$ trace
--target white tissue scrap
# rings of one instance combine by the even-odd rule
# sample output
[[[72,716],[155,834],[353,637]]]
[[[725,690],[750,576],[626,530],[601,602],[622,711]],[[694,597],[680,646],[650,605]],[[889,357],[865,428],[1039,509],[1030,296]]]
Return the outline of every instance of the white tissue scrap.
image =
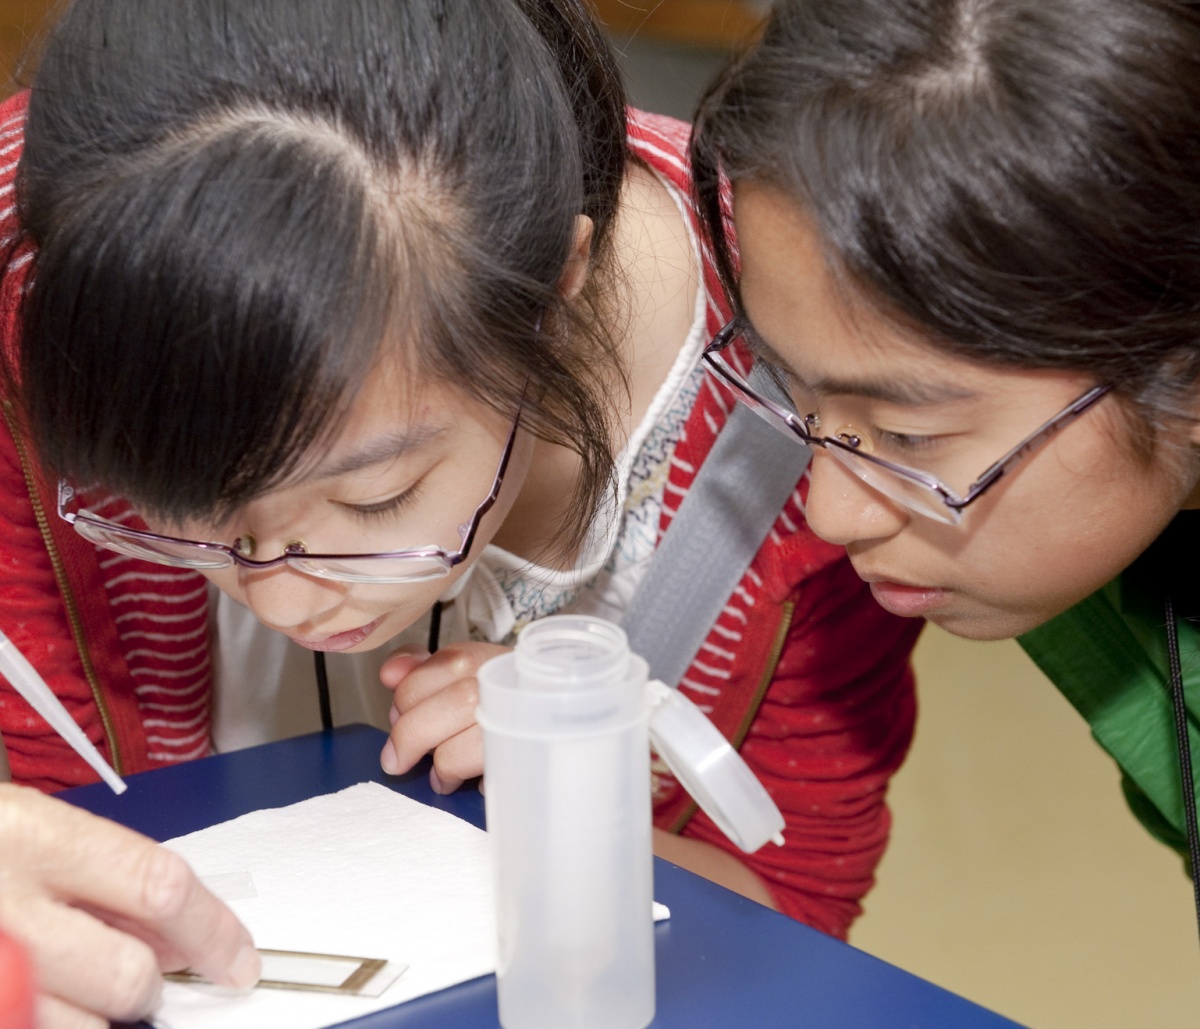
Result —
[[[252,877],[248,871],[217,873],[199,876],[201,883],[218,898],[227,904],[237,900],[248,899],[258,895]]]

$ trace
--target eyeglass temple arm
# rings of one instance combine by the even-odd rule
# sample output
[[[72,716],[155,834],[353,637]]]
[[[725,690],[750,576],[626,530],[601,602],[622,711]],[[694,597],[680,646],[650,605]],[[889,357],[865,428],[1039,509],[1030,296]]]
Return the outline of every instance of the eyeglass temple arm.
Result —
[[[1047,438],[1067,425],[1081,415],[1111,390],[1111,385],[1102,385],[1093,388],[1034,432],[1031,436],[1008,452],[987,469],[969,487],[964,497],[955,499],[947,498],[948,505],[960,510],[1005,474],[1012,465],[1043,443]]]
[[[470,550],[472,543],[482,519],[492,507],[498,498],[510,459],[520,421],[520,408],[516,414],[491,489],[472,515],[468,523],[461,527],[463,531],[460,550],[453,563],[457,564],[463,560]]]

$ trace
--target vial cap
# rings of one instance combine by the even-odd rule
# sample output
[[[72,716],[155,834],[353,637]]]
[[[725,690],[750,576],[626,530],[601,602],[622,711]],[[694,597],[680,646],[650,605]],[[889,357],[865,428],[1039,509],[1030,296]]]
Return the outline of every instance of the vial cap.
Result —
[[[658,680],[651,680],[647,687],[652,707],[649,726],[650,741],[681,784],[722,831],[744,852],[752,853],[769,841],[783,845],[784,819],[777,806],[742,758],[702,712],[685,696]]]

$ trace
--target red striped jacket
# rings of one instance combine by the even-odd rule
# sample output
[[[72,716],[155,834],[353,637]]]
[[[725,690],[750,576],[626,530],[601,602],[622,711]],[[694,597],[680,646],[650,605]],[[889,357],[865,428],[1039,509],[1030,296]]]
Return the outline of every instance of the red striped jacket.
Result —
[[[5,405],[0,444],[0,627],[39,671],[87,735],[119,772],[127,774],[205,755],[209,752],[210,668],[207,625],[207,583],[197,574],[147,563],[95,548],[56,515],[55,487],[42,473],[11,407]],[[7,684],[0,679],[0,728],[14,780],[51,791],[96,780],[93,772]],[[0,238],[6,246],[16,235],[14,180],[22,143],[26,94],[20,94],[0,106]],[[3,344],[11,347],[15,326],[14,311],[28,254],[17,253],[11,260],[0,292]],[[103,513],[111,517],[131,518],[126,505],[115,505]]]

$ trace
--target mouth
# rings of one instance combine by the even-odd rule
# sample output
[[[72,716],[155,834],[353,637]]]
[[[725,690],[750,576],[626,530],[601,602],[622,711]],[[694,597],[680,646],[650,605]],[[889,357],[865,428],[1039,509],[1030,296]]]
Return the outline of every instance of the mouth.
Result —
[[[371,622],[360,627],[323,637],[305,638],[290,636],[293,642],[300,646],[313,651],[338,652],[349,650],[364,642],[375,630],[383,620],[383,615]]]
[[[939,587],[914,585],[864,577],[877,603],[888,612],[901,617],[924,617],[944,604],[950,598],[950,591]]]

